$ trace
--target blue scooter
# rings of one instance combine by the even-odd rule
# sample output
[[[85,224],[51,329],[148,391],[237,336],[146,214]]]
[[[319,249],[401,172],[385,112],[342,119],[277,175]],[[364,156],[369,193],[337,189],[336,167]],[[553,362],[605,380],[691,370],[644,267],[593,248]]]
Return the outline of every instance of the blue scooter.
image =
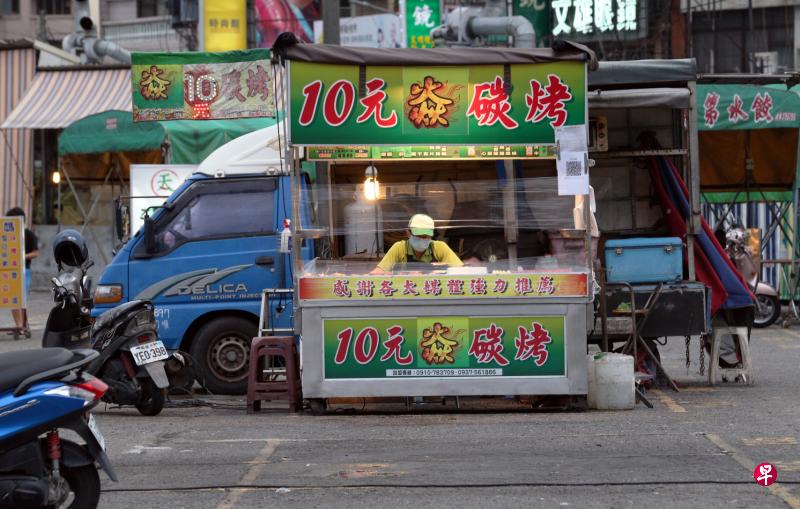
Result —
[[[50,507],[80,509],[97,507],[100,495],[100,481],[95,463],[99,464],[111,480],[117,481],[116,475],[104,451],[104,440],[90,411],[96,406],[108,389],[107,384],[83,371],[100,354],[92,350],[69,350],[62,348],[17,351],[0,354],[0,509],[37,509]],[[60,430],[72,430],[83,440],[83,445],[60,438]]]

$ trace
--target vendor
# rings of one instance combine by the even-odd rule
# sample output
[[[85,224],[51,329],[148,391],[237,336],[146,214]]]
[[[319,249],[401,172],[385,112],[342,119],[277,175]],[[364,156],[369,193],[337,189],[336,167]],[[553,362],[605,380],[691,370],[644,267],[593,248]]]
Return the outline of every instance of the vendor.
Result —
[[[397,264],[405,265],[409,261],[423,263],[439,262],[451,266],[464,266],[463,262],[459,258],[445,242],[432,240],[434,229],[434,222],[432,218],[423,214],[416,214],[411,217],[406,232],[407,240],[395,242],[372,273],[377,274],[390,273]]]

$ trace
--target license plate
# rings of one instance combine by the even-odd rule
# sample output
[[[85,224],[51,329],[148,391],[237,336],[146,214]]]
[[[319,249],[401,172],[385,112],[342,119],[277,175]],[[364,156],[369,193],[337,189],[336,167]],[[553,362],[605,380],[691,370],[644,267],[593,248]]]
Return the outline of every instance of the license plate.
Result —
[[[89,414],[88,422],[88,426],[93,435],[102,449],[105,451],[106,447],[105,446],[105,441],[103,436],[98,427],[95,419],[93,415]]]
[[[130,350],[136,364],[139,366],[153,362],[167,359],[169,356],[167,351],[162,342],[157,340],[157,341],[136,346],[132,346]]]

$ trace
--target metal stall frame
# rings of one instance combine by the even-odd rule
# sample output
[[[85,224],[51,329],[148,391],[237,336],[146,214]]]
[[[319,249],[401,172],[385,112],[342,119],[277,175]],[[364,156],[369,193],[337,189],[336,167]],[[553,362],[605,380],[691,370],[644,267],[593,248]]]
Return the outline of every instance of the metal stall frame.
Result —
[[[302,340],[302,374],[304,395],[317,404],[325,398],[363,396],[435,396],[534,394],[586,395],[588,388],[588,376],[585,359],[586,335],[593,312],[591,232],[586,228],[584,238],[586,252],[585,295],[539,298],[521,296],[509,298],[493,297],[402,301],[390,299],[379,302],[350,301],[344,302],[321,298],[312,300],[304,299],[301,278],[303,263],[299,256],[294,257],[295,286],[301,290],[295,294],[297,330]],[[402,379],[392,378],[326,378],[323,327],[327,319],[416,318],[450,316],[464,319],[481,318],[511,318],[533,316],[563,317],[564,353],[563,373],[557,375],[497,376],[444,376],[435,374]],[[328,64],[331,60],[364,66],[367,59],[372,66],[377,58],[392,66],[415,65],[468,65],[462,62],[453,64],[453,50],[447,51],[445,61],[441,50],[378,50],[345,48],[316,45],[291,47],[275,51],[292,65],[292,52],[304,55],[303,61],[311,61],[309,54],[325,55]],[[300,177],[304,146],[293,145],[289,134],[286,151],[287,159],[291,161],[293,225],[292,248],[295,253],[299,252],[305,229],[300,213]],[[485,58],[507,57],[502,63],[519,63],[530,56],[547,55],[541,62],[550,62],[564,58],[549,50],[470,50],[456,51],[464,62],[471,58],[471,65],[496,65],[497,61]],[[595,62],[582,50],[569,45],[572,54],[566,59]],[[290,83],[287,70],[282,100],[288,105]],[[584,209],[585,221],[588,226],[590,211],[588,205]],[[373,162],[372,158],[359,158],[360,163]],[[584,115],[588,123],[588,105],[584,105]],[[289,133],[289,121],[284,120],[285,132]],[[506,239],[513,244],[513,234]],[[352,277],[366,278],[371,276],[359,275]]]

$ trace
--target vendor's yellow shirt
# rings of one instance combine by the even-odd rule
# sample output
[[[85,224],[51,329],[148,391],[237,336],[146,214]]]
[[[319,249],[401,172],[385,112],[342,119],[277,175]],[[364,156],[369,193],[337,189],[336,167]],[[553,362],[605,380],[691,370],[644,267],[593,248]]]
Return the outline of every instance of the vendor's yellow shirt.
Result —
[[[407,240],[395,242],[378,265],[378,268],[386,272],[390,271],[398,264],[404,264],[409,260],[422,263],[441,262],[449,266],[463,266],[464,264],[445,242],[432,240],[423,254],[418,258],[415,254],[410,244]]]

